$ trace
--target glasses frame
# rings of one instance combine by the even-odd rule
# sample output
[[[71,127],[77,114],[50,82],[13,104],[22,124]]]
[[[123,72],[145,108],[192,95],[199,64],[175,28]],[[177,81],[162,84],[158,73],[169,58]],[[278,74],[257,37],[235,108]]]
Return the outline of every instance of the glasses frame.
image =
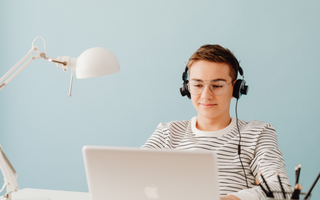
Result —
[[[209,89],[211,92],[213,94],[217,96],[222,96],[227,92],[228,86],[234,82],[234,80],[233,80],[228,84],[227,85],[226,81],[220,80],[212,81],[209,83],[205,83],[202,81],[198,81],[196,82],[200,82],[204,84],[204,86],[201,91],[202,92],[200,92],[197,94],[191,93],[190,87],[189,85],[191,81],[193,81],[193,80],[190,81],[188,81],[187,86],[187,88],[190,93],[191,94],[196,95],[200,95],[203,91],[206,85],[208,85]],[[218,95],[213,92],[212,89],[213,87],[209,84],[211,84],[215,82],[224,82],[226,85],[226,89],[223,94]],[[194,80],[194,82],[195,81],[197,80]]]

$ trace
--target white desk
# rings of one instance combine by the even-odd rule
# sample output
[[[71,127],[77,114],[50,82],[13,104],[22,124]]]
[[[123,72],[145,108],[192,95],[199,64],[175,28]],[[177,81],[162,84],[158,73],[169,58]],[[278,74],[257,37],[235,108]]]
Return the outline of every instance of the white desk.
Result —
[[[36,189],[24,188],[26,189],[22,189],[17,192],[12,193],[12,200],[22,200],[26,199],[30,200],[33,199],[38,200],[45,199],[40,197],[46,197],[47,199],[54,200],[90,200],[90,196],[89,193],[81,192],[72,192],[66,191],[52,190]],[[4,200],[5,198],[1,195],[0,200]]]

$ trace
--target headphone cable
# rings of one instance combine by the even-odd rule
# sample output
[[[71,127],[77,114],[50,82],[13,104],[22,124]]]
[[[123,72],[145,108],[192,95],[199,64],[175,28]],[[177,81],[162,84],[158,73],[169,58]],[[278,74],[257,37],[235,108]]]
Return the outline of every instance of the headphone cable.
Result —
[[[243,164],[241,158],[240,153],[241,155],[241,144],[240,146],[241,140],[241,136],[238,122],[237,107],[238,103],[238,99],[237,97],[235,109],[236,117],[236,122],[238,130],[239,136],[238,152],[239,157],[242,168],[245,176],[246,184],[247,188],[249,189],[247,178]]]

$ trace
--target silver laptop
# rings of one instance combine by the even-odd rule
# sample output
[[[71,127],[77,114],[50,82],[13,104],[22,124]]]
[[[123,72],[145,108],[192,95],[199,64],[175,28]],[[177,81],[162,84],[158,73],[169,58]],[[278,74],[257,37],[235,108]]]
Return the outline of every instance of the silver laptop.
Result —
[[[84,161],[89,192],[92,200],[194,200],[198,199],[205,200],[220,200],[219,194],[217,162],[215,153],[198,151],[157,150],[149,150],[137,148],[110,147],[100,146],[84,146],[83,151]]]

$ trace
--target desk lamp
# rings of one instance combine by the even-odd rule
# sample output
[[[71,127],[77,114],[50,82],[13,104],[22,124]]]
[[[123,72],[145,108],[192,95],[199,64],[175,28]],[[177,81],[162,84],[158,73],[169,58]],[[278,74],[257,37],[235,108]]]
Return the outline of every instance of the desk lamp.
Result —
[[[0,90],[4,88],[8,83],[28,65],[35,59],[42,59],[47,60],[54,63],[59,67],[61,67],[64,71],[71,70],[71,78],[70,83],[69,96],[71,96],[73,77],[74,72],[76,72],[76,77],[79,79],[96,77],[114,73],[120,71],[119,61],[115,55],[110,51],[104,48],[99,47],[91,48],[83,52],[78,58],[74,58],[67,56],[60,56],[56,58],[49,58],[46,48],[46,44],[44,38],[39,36],[34,39],[32,43],[32,47],[26,55],[16,64],[2,77],[0,79]],[[17,176],[16,172],[6,156],[0,144],[0,169],[4,177],[5,182],[0,191],[0,194],[7,185],[7,192],[5,196],[6,200],[11,200],[11,192],[19,191],[19,187],[16,180]],[[40,38],[43,40],[44,44],[45,53],[38,50],[38,48],[33,43]],[[23,63],[24,63],[18,70],[17,68]],[[32,55],[35,51],[37,54],[33,56]]]
[[[54,63],[59,67],[61,67],[64,71],[71,70],[71,78],[70,83],[69,96],[71,96],[73,78],[74,70],[76,73],[76,77],[79,79],[96,77],[114,73],[120,71],[119,61],[115,55],[110,51],[104,48],[100,47],[91,48],[83,52],[78,58],[74,58],[67,56],[60,56],[56,58],[49,58],[46,48],[46,44],[44,38],[39,36],[34,39],[32,43],[32,47],[26,55],[15,65],[2,77],[0,79],[0,90],[4,88],[13,78],[35,59],[44,59]],[[42,39],[44,43],[45,53],[38,50],[34,43],[38,38]],[[30,58],[29,58],[34,52],[38,53]],[[16,69],[24,62],[25,62],[17,71]],[[9,74],[11,76],[8,78]]]

